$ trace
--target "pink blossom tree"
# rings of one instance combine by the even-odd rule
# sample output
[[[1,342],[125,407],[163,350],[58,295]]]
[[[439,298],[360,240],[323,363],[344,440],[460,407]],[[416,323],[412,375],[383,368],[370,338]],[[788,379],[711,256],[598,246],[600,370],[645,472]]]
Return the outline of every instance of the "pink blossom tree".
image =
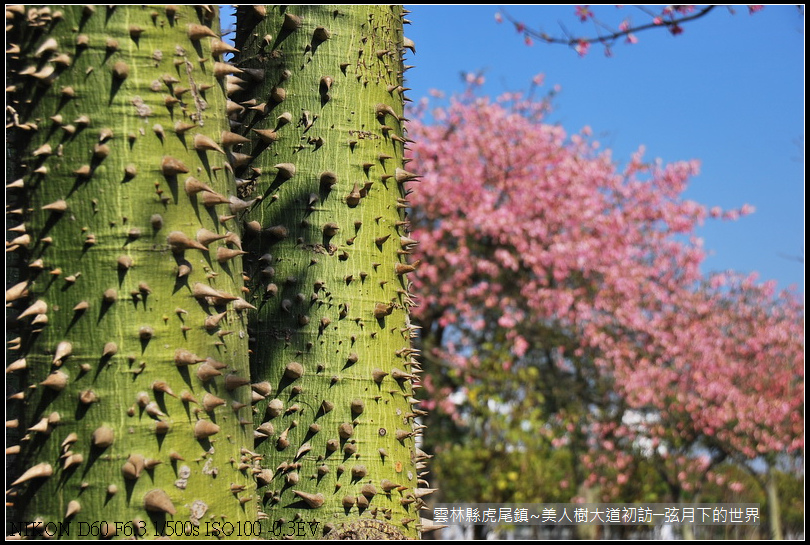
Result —
[[[803,309],[797,297],[789,292],[774,294],[774,283],[757,284],[753,277],[724,274],[712,276],[696,289],[683,291],[672,311],[650,320],[638,333],[637,348],[624,344],[623,339],[611,339],[610,365],[617,378],[616,385],[630,408],[640,414],[655,415],[651,421],[640,421],[637,425],[603,430],[603,442],[617,436],[648,444],[659,471],[676,498],[697,500],[708,477],[716,478],[715,466],[729,458],[749,470],[767,494],[771,535],[781,537],[779,506],[772,470],[781,458],[800,456],[803,446]],[[730,480],[727,484],[732,491],[740,483]],[[763,463],[769,469],[764,475],[761,470]]]
[[[780,508],[781,500],[777,491],[774,471],[783,460],[802,456],[804,445],[803,427],[804,385],[803,305],[795,294],[787,292],[775,294],[773,281],[757,285],[755,278],[732,275],[716,275],[695,296],[701,299],[693,307],[704,313],[692,320],[691,339],[701,338],[700,349],[698,342],[681,344],[700,351],[685,357],[702,363],[683,373],[682,396],[692,424],[704,435],[704,443],[722,451],[750,473],[766,494],[771,538],[782,539]],[[705,315],[706,304],[711,305],[711,313]]]
[[[512,441],[513,448],[526,448],[527,435],[573,452],[571,493],[597,489],[603,500],[620,497],[640,459],[654,464],[677,500],[694,499],[714,466],[730,456],[752,457],[793,452],[802,447],[802,311],[794,296],[774,297],[772,286],[721,276],[706,280],[699,269],[705,255],[695,227],[710,218],[735,219],[754,210],[749,204],[730,211],[708,208],[681,197],[690,178],[698,173],[695,161],[667,164],[645,160],[641,149],[621,167],[591,139],[588,129],[569,137],[560,127],[542,123],[548,104],[511,93],[492,100],[475,96],[472,91],[431,112],[434,123],[412,123],[413,158],[424,174],[420,190],[412,195],[414,233],[421,263],[416,282],[423,301],[417,312],[425,357],[435,364],[424,382],[432,405],[449,418],[430,429],[445,429],[449,422],[474,430],[483,445]]]

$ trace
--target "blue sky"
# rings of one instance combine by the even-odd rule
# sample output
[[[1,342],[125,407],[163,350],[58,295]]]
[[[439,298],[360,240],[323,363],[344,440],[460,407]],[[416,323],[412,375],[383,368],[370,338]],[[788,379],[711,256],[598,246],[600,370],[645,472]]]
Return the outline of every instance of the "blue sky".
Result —
[[[546,87],[561,86],[548,121],[561,125],[571,134],[588,125],[604,148],[612,148],[615,161],[624,161],[641,145],[646,146],[646,157],[672,161],[697,158],[702,162],[701,174],[692,181],[686,197],[711,207],[737,208],[747,203],[756,207],[756,212],[735,222],[709,221],[699,231],[709,255],[703,271],[734,269],[746,273],[758,271],[761,279],[776,279],[782,289],[793,283],[804,292],[804,264],[795,260],[804,256],[804,19],[795,6],[770,6],[751,16],[745,6],[738,7],[734,16],[721,7],[702,19],[684,25],[684,33],[676,37],[657,29],[639,33],[637,45],[616,44],[611,59],[596,45],[584,59],[565,46],[536,43],[528,48],[511,24],[494,21],[498,6],[437,6],[411,5],[406,35],[415,42],[417,55],[409,55],[408,63],[415,66],[406,75],[410,98],[416,102],[433,88],[450,94],[464,90],[460,73],[482,71],[487,79],[481,93],[492,95],[526,89],[533,75],[544,72]],[[511,6],[506,11],[531,27],[559,36],[559,20],[573,33],[591,30],[574,16],[574,6]],[[649,21],[631,7],[599,6],[592,8],[597,16],[617,24],[629,14],[636,24]]]

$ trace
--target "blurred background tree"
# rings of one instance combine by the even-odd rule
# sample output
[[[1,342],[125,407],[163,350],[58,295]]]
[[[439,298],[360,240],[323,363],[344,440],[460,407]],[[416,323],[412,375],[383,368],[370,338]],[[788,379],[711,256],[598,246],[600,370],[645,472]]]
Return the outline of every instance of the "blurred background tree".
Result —
[[[704,502],[707,485],[717,498],[723,483],[727,501],[745,488],[737,478],[742,461],[753,461],[755,481],[763,475],[765,460],[796,456],[803,446],[803,307],[794,293],[775,294],[774,285],[732,275],[704,276],[699,269],[705,255],[694,228],[709,218],[732,220],[754,211],[748,204],[737,210],[710,210],[681,196],[698,169],[696,161],[665,165],[644,159],[641,150],[622,169],[584,133],[567,136],[561,128],[543,123],[550,99],[529,100],[514,92],[492,100],[475,95],[476,77],[471,77],[469,92],[432,111],[432,123],[412,123],[413,160],[423,174],[420,190],[412,195],[414,232],[421,264],[416,282],[423,301],[416,314],[422,329],[421,346],[426,365],[424,404],[432,410],[426,435],[443,501],[469,502],[638,501]],[[780,536],[778,520],[771,520],[771,534]],[[774,492],[767,505],[779,505]]]

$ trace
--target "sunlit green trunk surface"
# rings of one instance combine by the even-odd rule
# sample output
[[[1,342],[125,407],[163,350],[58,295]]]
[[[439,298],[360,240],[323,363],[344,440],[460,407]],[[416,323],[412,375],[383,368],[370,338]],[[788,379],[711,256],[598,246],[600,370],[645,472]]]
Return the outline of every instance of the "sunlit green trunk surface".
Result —
[[[215,534],[215,524],[256,521],[252,444],[246,316],[239,239],[228,196],[236,191],[221,142],[226,129],[224,79],[227,68],[218,62],[217,8],[102,6],[7,7],[8,123],[10,154],[17,170],[7,183],[11,224],[7,245],[24,269],[7,294],[10,317],[9,383],[18,385],[8,403],[9,520],[71,523],[69,537],[78,537],[80,522],[91,535],[174,535],[184,527],[203,536]]]
[[[237,11],[237,67],[230,110],[241,124],[236,130],[251,141],[236,149],[233,160],[246,200],[259,197],[245,217],[252,303],[258,307],[258,319],[251,324],[254,380],[266,382],[255,405],[256,450],[265,456],[258,484],[263,510],[279,533],[290,533],[290,521],[317,522],[315,537],[419,537],[420,522],[422,454],[414,445],[419,413],[412,396],[413,380],[419,369],[413,358],[408,308],[413,304],[408,290],[409,250],[416,243],[408,238],[406,184],[415,177],[403,168],[403,125],[402,48],[409,43],[402,34],[402,9],[398,6],[247,6]]]

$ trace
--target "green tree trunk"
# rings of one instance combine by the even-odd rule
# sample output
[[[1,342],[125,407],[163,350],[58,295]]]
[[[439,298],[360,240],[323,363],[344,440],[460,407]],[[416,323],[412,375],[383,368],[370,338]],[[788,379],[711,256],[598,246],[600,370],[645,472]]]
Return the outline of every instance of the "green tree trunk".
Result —
[[[412,382],[419,370],[413,356],[408,309],[412,304],[407,275],[415,266],[406,259],[414,242],[408,238],[406,183],[415,177],[404,169],[403,64],[402,8],[398,6],[247,6],[237,11],[237,66],[243,70],[231,81],[234,101],[229,109],[240,124],[240,134],[250,139],[232,157],[246,198],[259,198],[246,215],[246,247],[252,257],[248,266],[253,304],[259,309],[251,330],[254,378],[266,384],[255,407],[257,449],[264,457],[265,472],[258,477],[262,503],[273,535],[295,534],[293,522],[320,522],[315,537],[419,537],[419,510],[426,490],[419,489],[423,455],[414,445],[418,428]],[[310,538],[316,524],[303,532]]]
[[[10,521],[43,521],[45,535],[59,534],[62,522],[62,537],[109,535],[175,535],[183,529],[200,537],[214,536],[218,524],[256,521],[251,422],[246,318],[239,237],[230,218],[240,202],[227,198],[233,183],[220,138],[226,130],[224,79],[228,67],[217,60],[224,47],[219,40],[216,7],[69,6],[7,7],[8,123],[15,173],[9,191],[9,214],[16,222],[6,244],[21,266],[20,281],[7,289],[11,335],[7,371],[19,387],[9,403]],[[32,535],[44,533],[41,526],[23,531]]]

